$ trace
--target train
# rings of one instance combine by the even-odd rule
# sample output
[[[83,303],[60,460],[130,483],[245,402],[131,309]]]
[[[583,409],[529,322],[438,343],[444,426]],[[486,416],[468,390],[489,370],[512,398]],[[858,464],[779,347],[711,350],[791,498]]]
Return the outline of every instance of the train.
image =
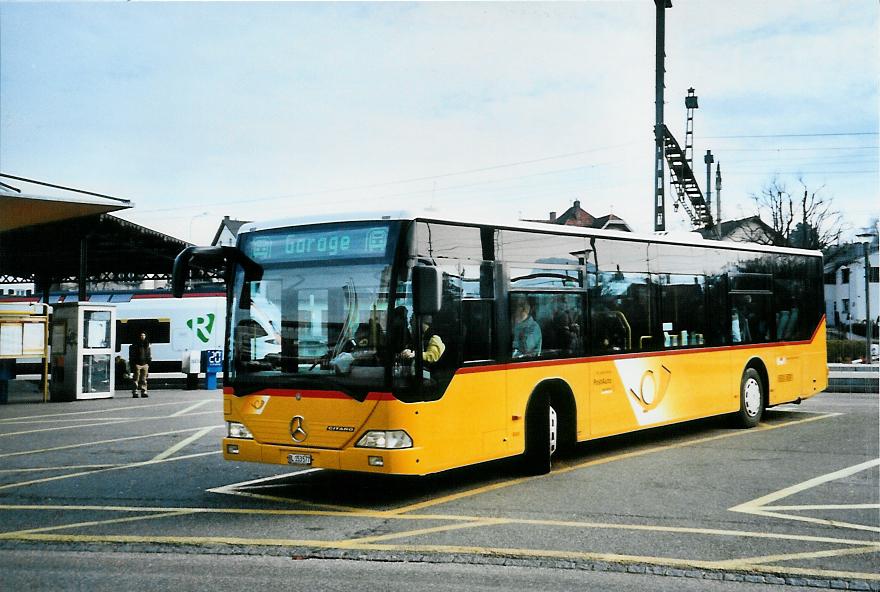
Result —
[[[152,362],[150,366],[151,375],[164,374],[170,377],[185,377],[182,365],[186,351],[223,350],[226,324],[226,300],[224,291],[193,292],[180,299],[173,298],[171,291],[153,290],[152,291],[96,292],[89,294],[88,302],[115,305],[117,313],[115,350],[118,362],[127,364],[129,346],[141,332],[145,333],[151,343]],[[16,373],[20,376],[40,373],[38,360],[24,358],[17,361]],[[50,297],[50,305],[78,300],[76,294],[64,293],[52,293]],[[35,297],[13,296],[1,296],[0,303],[22,302],[31,303],[41,300]]]

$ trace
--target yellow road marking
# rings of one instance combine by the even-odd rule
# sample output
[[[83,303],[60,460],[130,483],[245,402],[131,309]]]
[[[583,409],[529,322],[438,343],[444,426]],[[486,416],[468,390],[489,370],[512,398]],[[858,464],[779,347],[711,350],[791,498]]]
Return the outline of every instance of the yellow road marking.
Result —
[[[219,401],[212,399],[206,399],[196,403],[184,409],[174,413],[168,417],[176,417],[184,415],[191,411],[204,405],[212,402],[216,403]]]
[[[52,447],[40,449],[22,451],[0,454],[0,458],[42,453],[96,445],[100,445],[125,441],[164,436],[200,430],[201,428],[186,428],[184,429],[148,434],[110,439]]]
[[[0,505],[0,510],[67,511],[165,512],[184,511],[191,513],[259,515],[264,516],[318,516],[344,518],[367,518],[384,520],[423,521],[451,521],[475,523],[485,521],[497,520],[499,524],[535,526],[552,526],[560,528],[622,530],[761,539],[859,546],[875,543],[870,540],[765,532],[653,525],[507,518],[489,518],[481,516],[434,514],[410,514],[390,515],[382,511],[357,510],[350,511],[244,508],[155,507],[129,506],[27,505]]]
[[[207,492],[220,493],[242,497],[284,503],[284,504],[299,503],[327,509],[335,514],[356,515],[361,509],[354,507],[316,502],[300,499],[256,493],[245,491],[221,491],[210,489]]]
[[[585,468],[647,455],[747,434],[753,432],[748,430],[738,430],[671,444],[647,448],[583,462],[570,466],[555,469],[547,475],[514,479],[444,496],[421,502],[404,506],[388,511],[390,515],[411,512],[516,485],[530,480],[546,478]],[[840,415],[839,413],[831,413],[773,425],[762,425],[763,431],[803,424]]]
[[[166,459],[191,443],[201,438],[208,433],[223,426],[213,426],[204,428],[188,437],[178,442],[156,456],[151,460],[156,461]]]
[[[862,539],[845,539],[830,537],[766,532],[687,527],[610,523],[579,522],[530,519],[508,519],[511,524],[535,524],[533,525],[618,530],[624,530],[673,533],[714,536],[750,538],[822,543],[856,545],[863,545],[873,543]]]
[[[0,438],[5,437],[38,433],[49,432],[100,426],[117,425],[147,421],[166,420],[170,416],[152,416],[150,417],[128,418],[106,418],[104,421],[95,423],[87,423],[49,428],[45,428],[5,433],[0,434]],[[207,412],[191,413],[187,417],[210,414],[216,415],[218,411],[205,411]]]
[[[778,512],[772,512],[761,510],[753,510],[745,513],[757,516],[777,518],[802,522],[805,522],[838,528],[842,528],[874,532],[880,532],[880,527],[859,524],[835,520],[798,515],[789,514],[785,514]]]
[[[283,503],[287,504],[300,503],[344,513],[360,512],[360,508],[342,505],[328,504],[293,498],[256,493],[252,491],[243,491],[239,488],[245,487],[249,490],[262,488],[279,487],[283,485],[277,482],[290,477],[299,477],[311,473],[323,471],[318,468],[308,469],[231,484],[206,490],[207,492]]]
[[[817,569],[764,565],[757,565],[750,570],[774,574],[799,575],[809,577],[821,577],[831,579],[849,579],[880,580],[880,576],[876,573],[868,573],[839,571],[833,570]]]
[[[473,489],[443,496],[422,502],[411,504],[394,509],[385,511],[388,515],[393,516],[435,506],[489,492],[513,486],[539,477],[524,477],[484,486]]]
[[[185,511],[189,513],[215,514],[230,514],[280,516],[313,516],[388,519],[383,512],[365,510],[350,512],[343,512],[331,510],[270,509],[247,508],[210,508],[188,507],[154,507],[132,506],[88,506],[19,504],[17,505],[0,505],[0,510],[43,511],[104,511],[127,512],[160,512]],[[406,515],[394,518],[400,520],[437,520],[436,516],[420,515]],[[460,517],[449,516],[447,520],[460,520],[474,521],[482,519],[478,517]],[[859,543],[864,544],[865,540]]]
[[[729,536],[758,537],[858,545],[859,551],[837,550],[816,553],[863,554],[879,547],[869,541],[835,539],[824,537],[809,537],[737,531],[721,531],[638,525],[567,523],[548,521],[492,519],[446,515],[400,515],[402,508],[388,512],[371,512],[359,510],[341,512],[293,510],[263,510],[192,508],[167,508],[169,513],[179,512],[183,513],[212,512],[254,514],[291,514],[351,517],[358,516],[386,519],[414,520],[441,519],[466,521],[466,524],[437,527],[365,538],[366,540],[335,541],[303,541],[283,539],[242,539],[223,537],[123,537],[119,536],[55,535],[33,532],[14,537],[0,535],[0,538],[17,538],[25,540],[57,540],[103,542],[169,542],[187,544],[211,544],[215,543],[296,546],[309,546],[323,548],[358,548],[378,550],[432,550],[449,553],[474,552],[493,554],[547,557],[604,559],[613,561],[647,563],[659,562],[664,565],[680,565],[713,569],[713,565],[731,562],[711,562],[609,554],[542,550],[439,546],[394,546],[370,544],[369,539],[374,541],[452,529],[501,524],[578,524],[586,527],[684,532],[699,534],[722,534]],[[553,475],[589,466],[728,437],[750,432],[735,432],[599,459],[556,470]],[[749,568],[770,573],[792,572],[833,577],[860,577],[868,579],[880,579],[877,575],[794,568],[780,568],[760,565]],[[832,417],[840,414],[829,414],[772,426],[761,426],[766,430]],[[512,483],[497,484],[462,493],[467,496],[528,480],[519,479]],[[49,506],[0,506],[0,509],[24,509],[47,510]],[[138,509],[115,507],[117,511],[157,512],[158,508]],[[148,461],[116,468],[127,468],[154,463]],[[107,509],[107,507],[94,506],[89,509]],[[56,506],[63,509],[76,508],[69,506]],[[250,482],[263,482],[278,477]],[[47,527],[56,530],[63,527]],[[143,519],[158,517],[154,515]]]
[[[240,482],[230,484],[217,488],[206,490],[210,492],[227,493],[222,489],[252,486],[269,482],[278,481],[290,477],[298,477],[306,474],[323,471],[317,467],[298,471],[291,472]]]
[[[142,467],[154,464],[182,460],[209,455],[220,454],[220,451],[211,451],[213,452],[199,453],[158,460],[152,460],[109,467],[92,471],[86,471],[20,482],[8,484],[0,485],[0,490],[37,484],[77,477],[85,475],[94,475],[100,473],[111,471]]]
[[[398,538],[405,538],[440,532],[509,523],[503,519],[482,519],[468,523],[461,523],[406,531],[386,534],[363,537],[338,541],[338,544],[342,547],[357,545],[379,541],[390,540]]]
[[[22,540],[57,542],[114,543],[197,545],[215,545],[219,544],[260,546],[301,547],[323,549],[357,549],[373,551],[424,552],[530,558],[548,558],[570,560],[606,561],[629,564],[645,564],[711,570],[717,570],[719,562],[662,557],[556,550],[545,550],[472,546],[430,545],[398,545],[361,543],[341,545],[333,541],[285,539],[251,539],[236,537],[194,537],[107,535],[82,535],[35,533],[11,537],[0,534],[0,539],[11,538]],[[749,567],[750,571],[772,573],[795,573],[800,575],[847,579],[880,580],[880,574],[868,573],[756,565]]]
[[[880,543],[859,547],[808,552],[796,553],[750,557],[718,562],[718,567],[733,569],[740,568],[750,568],[756,565],[770,563],[798,560],[845,556],[880,552]]]
[[[184,511],[173,511],[147,515],[101,520],[64,524],[38,528],[16,531],[0,533],[0,538],[13,538],[21,535],[85,527],[148,520],[159,518],[192,514],[192,512]]]

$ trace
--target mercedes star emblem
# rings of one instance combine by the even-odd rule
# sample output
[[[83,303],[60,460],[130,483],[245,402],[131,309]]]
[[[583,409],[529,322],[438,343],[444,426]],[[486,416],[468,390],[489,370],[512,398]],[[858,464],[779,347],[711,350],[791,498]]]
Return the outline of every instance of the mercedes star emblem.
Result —
[[[293,417],[290,424],[290,433],[293,440],[298,443],[304,442],[307,437],[307,432],[303,429],[304,421],[303,416],[298,415]]]

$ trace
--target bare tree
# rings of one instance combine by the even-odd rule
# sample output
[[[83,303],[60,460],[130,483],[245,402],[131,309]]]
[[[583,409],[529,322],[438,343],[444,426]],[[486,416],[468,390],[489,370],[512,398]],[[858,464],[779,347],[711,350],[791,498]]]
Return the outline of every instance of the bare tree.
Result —
[[[760,192],[751,194],[756,206],[757,213],[762,219],[767,216],[773,233],[768,233],[762,242],[783,246],[811,249],[821,249],[838,243],[843,230],[842,214],[833,207],[833,198],[826,193],[824,184],[812,190],[802,178],[798,178],[799,188],[795,191],[789,191],[785,182],[774,176],[770,181],[763,186]]]

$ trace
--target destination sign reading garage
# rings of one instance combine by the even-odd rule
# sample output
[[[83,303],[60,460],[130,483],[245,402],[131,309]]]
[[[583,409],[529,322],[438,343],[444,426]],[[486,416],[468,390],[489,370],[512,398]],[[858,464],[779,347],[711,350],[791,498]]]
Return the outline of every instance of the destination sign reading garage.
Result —
[[[324,260],[381,257],[385,256],[388,245],[389,231],[388,226],[333,226],[313,229],[303,229],[293,233],[259,233],[249,240],[243,247],[244,252],[255,261],[262,263],[300,261],[319,261]]]

